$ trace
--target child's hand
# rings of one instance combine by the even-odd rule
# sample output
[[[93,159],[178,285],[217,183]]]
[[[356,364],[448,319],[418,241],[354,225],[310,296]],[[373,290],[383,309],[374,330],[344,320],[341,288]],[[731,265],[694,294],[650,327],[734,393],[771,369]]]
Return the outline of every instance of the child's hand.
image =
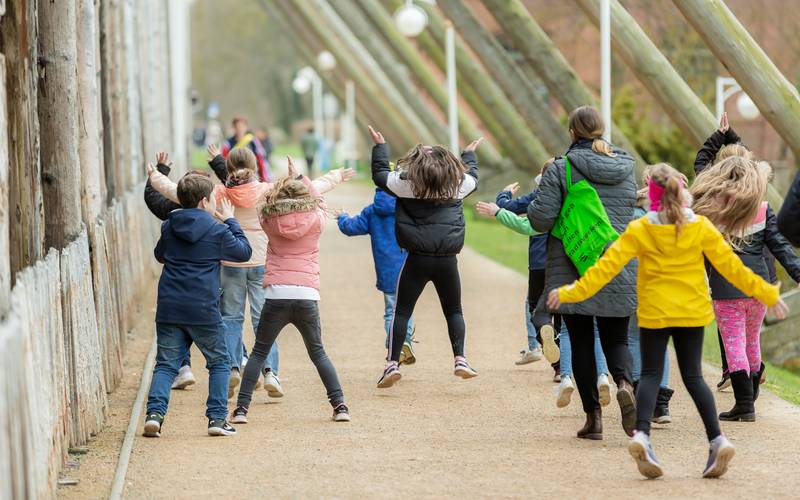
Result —
[[[483,140],[483,136],[473,141],[466,146],[464,150],[466,152],[474,152]]]
[[[547,301],[547,305],[550,310],[558,310],[561,304],[558,289],[552,289],[548,295]]]
[[[345,182],[349,181],[352,179],[356,176],[356,171],[352,168],[343,168],[341,169],[342,181]]]
[[[171,167],[172,163],[169,159],[167,153],[163,151],[162,151],[157,154],[157,164],[162,164]]]
[[[783,300],[784,299],[779,299],[777,303],[773,306],[768,309],[768,313],[776,318],[776,319],[781,320],[785,319],[788,315],[789,309],[787,305]]]
[[[374,129],[371,125],[368,128],[373,141],[376,144],[385,144],[385,140],[382,134]]]
[[[727,112],[723,112],[720,121],[719,132],[723,134],[725,134],[729,129],[730,128],[728,120]]]
[[[500,208],[498,205],[492,202],[478,202],[476,205],[476,211],[480,214],[486,216],[494,217],[499,212]]]
[[[503,187],[503,192],[511,192],[512,196],[519,190],[520,186],[518,182],[513,182],[515,183],[510,184],[504,188]]]
[[[148,177],[152,176],[152,175],[156,170],[152,162],[148,162],[147,165],[147,173]]]
[[[344,208],[340,208],[333,209],[333,213],[336,218],[337,218],[342,215],[347,215],[347,213]]]
[[[214,144],[209,144],[207,150],[209,157],[209,161],[213,159],[217,156],[220,155],[220,150],[218,146]]]
[[[218,214],[218,218],[223,222],[231,218],[234,218],[234,208],[230,200],[226,198],[222,198],[219,208]]]
[[[294,179],[298,176],[298,173],[295,166],[291,156],[287,156],[287,166],[288,164],[287,170],[287,174],[289,178]]]

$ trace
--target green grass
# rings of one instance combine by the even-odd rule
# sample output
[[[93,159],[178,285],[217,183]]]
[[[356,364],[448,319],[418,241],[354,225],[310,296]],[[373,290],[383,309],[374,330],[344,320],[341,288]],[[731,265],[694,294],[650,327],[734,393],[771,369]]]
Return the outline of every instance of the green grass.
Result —
[[[513,232],[505,228],[492,218],[478,216],[471,206],[465,208],[465,216],[467,221],[466,242],[472,249],[489,258],[524,275],[527,275],[528,263],[528,246],[526,237]],[[800,373],[767,363],[767,381],[764,387],[771,392],[788,401],[795,404],[800,404]],[[713,323],[706,328],[706,334],[704,340],[704,361],[719,367],[721,362],[716,329],[716,324]]]
[[[297,143],[288,143],[286,144],[277,144],[274,148],[272,155],[275,157],[280,156],[284,157],[287,156],[291,156],[294,158],[298,158],[302,159],[304,156],[301,146]]]

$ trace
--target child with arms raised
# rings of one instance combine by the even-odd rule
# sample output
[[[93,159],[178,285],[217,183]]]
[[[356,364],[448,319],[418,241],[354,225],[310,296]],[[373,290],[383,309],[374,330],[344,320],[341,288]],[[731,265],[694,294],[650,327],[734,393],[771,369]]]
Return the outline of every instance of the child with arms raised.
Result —
[[[656,402],[668,340],[672,338],[682,378],[702,418],[709,443],[709,457],[702,477],[718,477],[725,473],[735,449],[721,432],[712,393],[702,378],[702,355],[704,328],[714,317],[706,279],[704,257],[737,287],[775,309],[776,316],[785,316],[786,307],[780,299],[778,287],[771,285],[743,265],[711,222],[687,208],[688,200],[681,174],[668,165],[663,164],[652,170],[649,188],[650,210],[646,216],[633,221],[593,267],[574,283],[549,291],[548,306],[557,310],[565,302],[578,302],[592,296],[614,277],[633,257],[639,260],[637,285],[638,303],[637,314],[641,335],[642,374],[636,396],[636,429],[628,448],[642,474],[651,479],[664,474],[649,442],[650,422]]]

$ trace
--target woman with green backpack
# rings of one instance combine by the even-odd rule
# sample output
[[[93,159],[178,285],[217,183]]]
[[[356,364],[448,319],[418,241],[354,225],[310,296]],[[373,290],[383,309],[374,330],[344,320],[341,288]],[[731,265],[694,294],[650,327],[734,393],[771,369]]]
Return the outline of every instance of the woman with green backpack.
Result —
[[[539,196],[528,206],[528,217],[535,231],[549,232],[545,291],[572,283],[597,261],[608,245],[622,233],[633,218],[637,190],[634,171],[634,158],[602,139],[605,126],[599,113],[594,107],[584,106],[571,111],[568,122],[572,143],[568,149],[542,177]],[[564,304],[559,311],[570,333],[573,359],[573,373],[586,415],[585,426],[576,433],[579,438],[602,440],[602,415],[597,386],[593,327],[596,320],[604,353],[612,376],[617,385],[617,400],[621,409],[623,430],[632,436],[636,422],[635,397],[631,381],[632,358],[628,348],[628,323],[636,308],[636,263],[631,263],[592,299],[573,304]],[[545,310],[544,300],[540,300],[537,309]]]

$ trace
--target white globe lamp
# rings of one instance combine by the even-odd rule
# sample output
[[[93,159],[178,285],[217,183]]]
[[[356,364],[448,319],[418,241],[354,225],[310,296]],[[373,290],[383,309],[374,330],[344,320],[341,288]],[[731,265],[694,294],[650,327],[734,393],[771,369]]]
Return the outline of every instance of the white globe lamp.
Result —
[[[424,9],[408,1],[394,13],[394,20],[398,29],[404,36],[411,37],[416,37],[426,28],[428,21],[428,16]]]
[[[759,117],[760,113],[759,109],[750,97],[750,96],[743,92],[739,96],[736,101],[737,109],[743,118],[747,120],[753,120]]]
[[[305,94],[310,90],[311,86],[311,81],[303,75],[298,74],[294,79],[292,83],[292,87],[295,92],[299,94]]]
[[[336,66],[337,62],[335,56],[330,52],[326,50],[320,52],[318,56],[318,62],[320,69],[324,71],[328,71],[333,70]]]

